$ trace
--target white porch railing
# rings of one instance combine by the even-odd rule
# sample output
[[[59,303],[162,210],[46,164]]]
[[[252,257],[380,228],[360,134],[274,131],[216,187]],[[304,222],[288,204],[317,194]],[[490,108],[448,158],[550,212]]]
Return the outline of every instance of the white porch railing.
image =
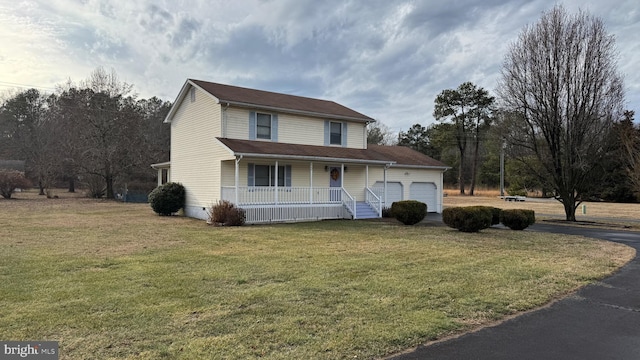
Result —
[[[221,188],[221,198],[231,202],[245,209],[247,217],[246,223],[257,223],[285,221],[297,221],[307,219],[330,219],[356,217],[356,201],[344,188],[334,187],[319,188],[303,187],[238,187],[237,192],[235,187],[230,186]]]
[[[356,213],[356,208],[357,210],[356,204],[356,200],[344,189],[342,189],[343,204],[344,204],[347,209],[352,215],[355,220],[357,218]]]
[[[347,192],[341,188],[335,187],[322,188],[300,187],[238,187],[237,195],[238,197],[236,202],[236,191],[235,187],[222,187],[222,199],[232,202],[239,206],[248,205],[275,205],[298,204],[338,204],[342,203],[342,194]]]
[[[367,187],[365,193],[365,199],[366,203],[374,209],[377,213],[379,217],[382,217],[382,210],[383,206],[381,197],[377,196],[373,190]]]

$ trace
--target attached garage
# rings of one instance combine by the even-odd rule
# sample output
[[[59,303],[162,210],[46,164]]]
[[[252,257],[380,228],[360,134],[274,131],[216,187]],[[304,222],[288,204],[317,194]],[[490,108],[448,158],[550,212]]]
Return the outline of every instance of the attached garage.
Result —
[[[435,183],[429,182],[413,182],[410,186],[410,199],[419,201],[427,204],[427,212],[437,212],[438,209],[437,204],[437,187]]]
[[[384,207],[391,207],[392,202],[403,200],[403,186],[401,182],[395,182],[391,181],[387,183],[387,201]],[[384,199],[384,181],[377,181],[374,185],[375,193],[383,199]]]

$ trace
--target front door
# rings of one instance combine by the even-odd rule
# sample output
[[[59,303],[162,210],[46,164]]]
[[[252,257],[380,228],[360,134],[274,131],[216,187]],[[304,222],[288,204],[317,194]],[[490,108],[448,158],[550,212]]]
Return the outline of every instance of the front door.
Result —
[[[342,185],[342,181],[341,176],[342,176],[340,167],[330,167],[329,171],[330,181],[330,201],[341,201]]]

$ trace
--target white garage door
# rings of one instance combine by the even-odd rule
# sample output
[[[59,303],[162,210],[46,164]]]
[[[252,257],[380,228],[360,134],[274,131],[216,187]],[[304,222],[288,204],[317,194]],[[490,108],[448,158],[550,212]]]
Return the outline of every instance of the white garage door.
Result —
[[[387,182],[387,201],[384,207],[391,207],[392,202],[403,200],[403,185],[399,182]],[[384,182],[379,181],[374,184],[373,189],[377,196],[380,196],[384,201]]]
[[[427,204],[427,212],[437,212],[437,186],[433,183],[415,182],[410,185],[410,199],[419,201]]]

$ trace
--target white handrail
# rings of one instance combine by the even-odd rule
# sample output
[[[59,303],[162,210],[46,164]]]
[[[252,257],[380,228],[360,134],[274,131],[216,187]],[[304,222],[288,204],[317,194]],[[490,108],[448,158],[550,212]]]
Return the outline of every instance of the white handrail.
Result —
[[[365,201],[377,212],[379,217],[382,217],[382,201],[381,197],[377,196],[372,189],[371,189],[367,187],[366,190],[366,199]]]
[[[352,214],[354,219],[357,219],[356,208],[356,201],[343,187],[342,189],[343,199],[343,203]]]

